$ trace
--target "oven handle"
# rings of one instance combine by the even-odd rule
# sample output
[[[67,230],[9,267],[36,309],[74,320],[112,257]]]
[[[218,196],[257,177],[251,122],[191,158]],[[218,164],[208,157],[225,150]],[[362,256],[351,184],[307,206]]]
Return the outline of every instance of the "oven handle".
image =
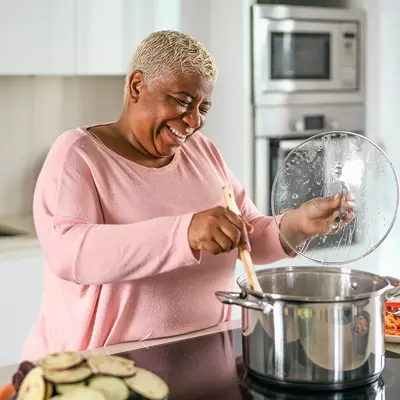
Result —
[[[270,197],[270,154],[269,150],[270,144],[270,140],[266,137],[257,137],[255,143],[255,162],[253,166],[254,170],[254,180],[253,195],[258,209],[265,215],[269,215]]]
[[[279,143],[279,149],[283,150],[284,151],[291,151],[304,142],[304,140],[300,139],[298,140],[281,140]]]

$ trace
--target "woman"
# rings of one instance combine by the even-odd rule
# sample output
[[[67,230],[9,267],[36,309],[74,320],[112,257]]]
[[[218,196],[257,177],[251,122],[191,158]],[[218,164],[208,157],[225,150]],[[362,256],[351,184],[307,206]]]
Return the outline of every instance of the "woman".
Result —
[[[214,291],[232,289],[238,244],[251,248],[254,263],[270,263],[287,256],[291,251],[282,244],[274,221],[259,212],[228,168],[214,145],[200,133],[211,105],[211,95],[217,76],[216,65],[202,44],[179,32],[163,31],[150,34],[137,48],[126,79],[124,108],[118,122],[74,129],[63,133],[52,146],[37,182],[34,199],[34,217],[38,236],[46,259],[44,296],[40,316],[29,336],[23,352],[23,358],[34,360],[47,353],[65,350],[81,350],[124,342],[171,336],[208,328],[230,318],[230,312],[215,299]],[[318,199],[284,216],[280,225],[285,234],[295,245],[310,236],[326,230],[339,206],[339,199]],[[225,209],[221,188],[228,184],[232,186],[243,218]]]

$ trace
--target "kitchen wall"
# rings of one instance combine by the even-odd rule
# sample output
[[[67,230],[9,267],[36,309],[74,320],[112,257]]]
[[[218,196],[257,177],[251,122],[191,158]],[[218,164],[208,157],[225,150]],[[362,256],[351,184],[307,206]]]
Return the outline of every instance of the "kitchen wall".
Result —
[[[397,172],[400,173],[400,155],[399,112],[400,74],[400,45],[399,36],[400,2],[393,0],[366,0],[365,4],[368,14],[369,30],[369,43],[368,50],[370,55],[367,61],[367,65],[369,69],[368,81],[370,93],[368,99],[368,119],[370,130],[370,134],[383,147]],[[398,217],[392,231],[379,250],[380,261],[378,269],[380,273],[400,277],[400,271],[398,250],[400,242],[400,222]]]
[[[103,122],[118,118],[122,105],[124,77],[31,77],[17,76],[15,77],[0,77],[0,215],[19,214],[26,214],[30,212],[33,189],[39,170],[48,150],[55,138],[65,130],[81,125]]]

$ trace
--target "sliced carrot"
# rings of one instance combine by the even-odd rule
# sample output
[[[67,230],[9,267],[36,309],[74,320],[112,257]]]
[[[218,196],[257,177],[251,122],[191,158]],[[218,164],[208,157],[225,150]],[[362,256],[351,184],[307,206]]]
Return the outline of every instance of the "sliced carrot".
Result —
[[[2,387],[0,387],[0,400],[10,400],[16,393],[15,389],[12,383],[8,383],[10,384],[7,384]]]

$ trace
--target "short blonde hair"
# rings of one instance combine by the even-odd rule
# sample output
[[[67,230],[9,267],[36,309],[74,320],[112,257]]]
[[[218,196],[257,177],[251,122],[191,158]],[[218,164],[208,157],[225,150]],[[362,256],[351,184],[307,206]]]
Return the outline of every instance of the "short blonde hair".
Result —
[[[214,61],[206,48],[200,41],[196,40],[190,36],[177,31],[169,30],[162,30],[150,34],[139,44],[131,61],[129,69],[125,79],[124,96],[124,103],[127,103],[129,96],[129,83],[131,75],[136,71],[141,71],[147,83],[151,85],[160,78],[168,78],[171,74],[182,73],[190,73],[217,79],[217,69]]]

